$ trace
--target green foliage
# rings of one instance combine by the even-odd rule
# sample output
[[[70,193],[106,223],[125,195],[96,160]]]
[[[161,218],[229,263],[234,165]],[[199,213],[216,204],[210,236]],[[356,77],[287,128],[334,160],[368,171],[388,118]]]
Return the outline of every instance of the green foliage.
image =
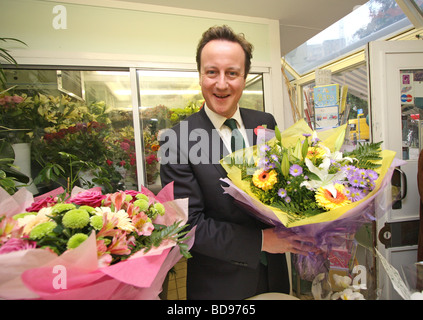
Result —
[[[0,47],[0,48],[0,82],[4,88],[6,85],[6,77],[2,68],[1,67],[2,66],[1,59],[5,60],[7,63],[17,65],[17,62],[12,56],[9,52],[9,50]],[[12,41],[20,43],[24,45],[26,45],[27,44],[20,40],[15,38],[1,37],[0,36],[0,41],[5,42]]]
[[[101,173],[107,169],[101,167],[90,161],[82,161],[75,155],[64,152],[57,152],[68,164],[69,171],[66,171],[63,166],[57,163],[46,163],[33,182],[37,184],[45,182],[57,182],[70,193],[75,185],[82,179],[82,184],[92,188],[92,184],[79,176],[84,171],[89,170],[95,174],[93,181],[95,183],[101,183],[107,190],[112,189],[109,178],[101,175]]]
[[[359,143],[359,146],[354,150],[350,152],[344,152],[344,156],[353,158],[357,159],[354,163],[355,167],[361,168],[374,169],[380,167],[380,163],[375,163],[383,159],[380,155],[382,141],[375,143],[367,143],[363,144]]]
[[[154,247],[158,247],[163,241],[167,240],[171,240],[176,241],[177,245],[179,246],[180,252],[185,258],[191,258],[191,255],[188,250],[188,245],[183,242],[189,238],[184,236],[190,231],[183,231],[188,225],[179,226],[182,221],[178,221],[173,224],[169,226],[154,224],[155,231],[149,237],[145,236],[143,240],[140,239],[139,243],[136,245],[140,248],[134,247],[133,253],[143,248],[147,252]]]
[[[17,167],[12,163],[14,163],[15,155],[14,151],[10,143],[0,138],[0,186],[7,191],[11,195],[15,193],[17,189],[15,183],[16,182],[20,182],[25,184],[29,182],[29,177],[19,171]]]

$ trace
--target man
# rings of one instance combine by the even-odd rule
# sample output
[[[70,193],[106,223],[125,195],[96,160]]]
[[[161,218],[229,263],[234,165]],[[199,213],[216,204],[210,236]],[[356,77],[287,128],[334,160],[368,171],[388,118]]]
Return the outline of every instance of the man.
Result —
[[[226,119],[234,118],[247,146],[256,144],[256,135],[246,133],[263,124],[274,130],[276,123],[274,117],[267,113],[247,109],[239,108],[238,103],[245,86],[245,81],[250,68],[252,55],[252,45],[241,35],[237,35],[227,26],[211,28],[205,32],[198,45],[196,58],[205,105],[200,111],[174,127],[171,131],[177,138],[175,143],[168,143],[168,150],[164,151],[167,157],[176,160],[161,164],[161,180],[163,185],[174,182],[175,198],[189,198],[189,224],[196,227],[195,242],[191,252],[193,257],[188,260],[187,281],[187,299],[243,299],[265,292],[289,292],[289,282],[284,252],[293,252],[306,254],[310,247],[302,246],[298,237],[279,238],[276,233],[235,203],[232,197],[223,192],[221,178],[226,178],[226,172],[217,161],[231,150],[231,129],[224,123]]]

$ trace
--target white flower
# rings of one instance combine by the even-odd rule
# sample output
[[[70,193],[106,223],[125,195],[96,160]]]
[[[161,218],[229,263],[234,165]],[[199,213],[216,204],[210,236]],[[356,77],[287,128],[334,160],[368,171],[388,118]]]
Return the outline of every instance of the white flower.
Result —
[[[325,156],[328,158],[338,162],[346,160],[350,162],[353,162],[354,159],[349,157],[343,157],[343,153],[339,151],[337,151],[331,152],[330,149],[322,145],[320,145],[321,148],[325,150]]]
[[[133,224],[126,211],[122,209],[116,212],[117,211],[112,211],[110,207],[99,207],[95,208],[95,214],[98,215],[102,216],[105,212],[107,216],[107,219],[111,219],[115,216],[118,220],[117,228],[118,228],[125,231],[131,232],[135,230],[135,228]]]
[[[27,215],[17,220],[19,228],[20,227],[24,227],[23,230],[23,234],[28,235],[34,227],[40,224],[45,222],[50,221],[49,215],[51,215],[52,209],[52,207],[45,207],[38,211],[37,215]]]
[[[352,279],[350,277],[346,276],[341,276],[337,274],[333,274],[333,278],[335,282],[336,285],[341,287],[345,289],[350,287],[351,283],[352,283]]]
[[[352,289],[348,288],[341,292],[337,292],[332,295],[331,299],[334,300],[365,300],[363,295],[359,292],[353,291]]]
[[[327,156],[318,167],[314,166],[314,165],[310,159],[306,158],[305,163],[310,171],[316,175],[320,179],[318,180],[309,179],[311,180],[302,182],[300,186],[304,186],[308,189],[314,191],[321,187],[322,187],[330,191],[336,199],[337,192],[334,186],[336,182],[345,178],[347,174],[341,170],[334,174],[329,174],[329,170],[331,161]]]

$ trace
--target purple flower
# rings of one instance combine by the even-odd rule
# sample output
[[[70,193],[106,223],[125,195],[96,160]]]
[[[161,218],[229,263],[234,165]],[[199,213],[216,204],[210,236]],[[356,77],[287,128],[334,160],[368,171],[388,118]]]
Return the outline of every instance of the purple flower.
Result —
[[[356,167],[351,165],[346,165],[348,166],[344,166],[342,169],[346,172],[347,176],[347,177],[351,176],[355,174],[357,168]]]
[[[355,175],[352,175],[348,177],[348,181],[351,185],[355,187],[359,187],[361,183],[362,179],[363,180],[358,174],[353,174]]]
[[[279,159],[277,155],[273,154],[270,156],[272,160],[279,163]]]
[[[363,188],[367,188],[368,184],[366,179],[361,179],[359,182],[359,187]]]
[[[371,179],[368,183],[368,184],[370,191],[374,190],[374,189],[376,186],[375,182],[372,180]]]
[[[363,169],[359,169],[358,168],[357,173],[360,177],[364,179],[365,178],[367,178],[367,171]]]
[[[373,181],[378,179],[379,175],[374,171],[370,169],[368,169],[367,171],[366,169],[367,177],[372,180],[373,180]]]
[[[350,193],[348,197],[352,202],[358,201],[362,199],[365,195],[360,189],[351,187],[352,188],[349,188]]]
[[[259,159],[257,164],[259,168],[265,169],[268,165],[269,163],[269,159],[266,157],[262,158]]]
[[[279,197],[283,198],[287,196],[287,193],[285,189],[281,188],[278,190],[278,193]]]
[[[290,203],[291,202],[291,198],[288,196],[287,195],[284,199],[286,203]]]
[[[260,147],[260,151],[261,153],[265,153],[266,152],[271,150],[269,149],[271,149],[269,145],[265,144],[261,146]]]
[[[290,167],[289,172],[291,175],[295,177],[300,175],[304,172],[303,171],[302,167],[296,164],[295,164]]]

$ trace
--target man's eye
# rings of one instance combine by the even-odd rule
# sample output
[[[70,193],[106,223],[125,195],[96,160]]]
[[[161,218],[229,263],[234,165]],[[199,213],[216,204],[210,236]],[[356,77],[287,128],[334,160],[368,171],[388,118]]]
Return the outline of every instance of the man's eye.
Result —
[[[206,75],[210,77],[212,76],[216,76],[217,72],[216,74],[216,71],[212,70],[208,70],[207,72],[206,70]]]
[[[228,71],[226,74],[226,76],[229,78],[233,78],[231,79],[239,77],[239,73],[235,71]]]

